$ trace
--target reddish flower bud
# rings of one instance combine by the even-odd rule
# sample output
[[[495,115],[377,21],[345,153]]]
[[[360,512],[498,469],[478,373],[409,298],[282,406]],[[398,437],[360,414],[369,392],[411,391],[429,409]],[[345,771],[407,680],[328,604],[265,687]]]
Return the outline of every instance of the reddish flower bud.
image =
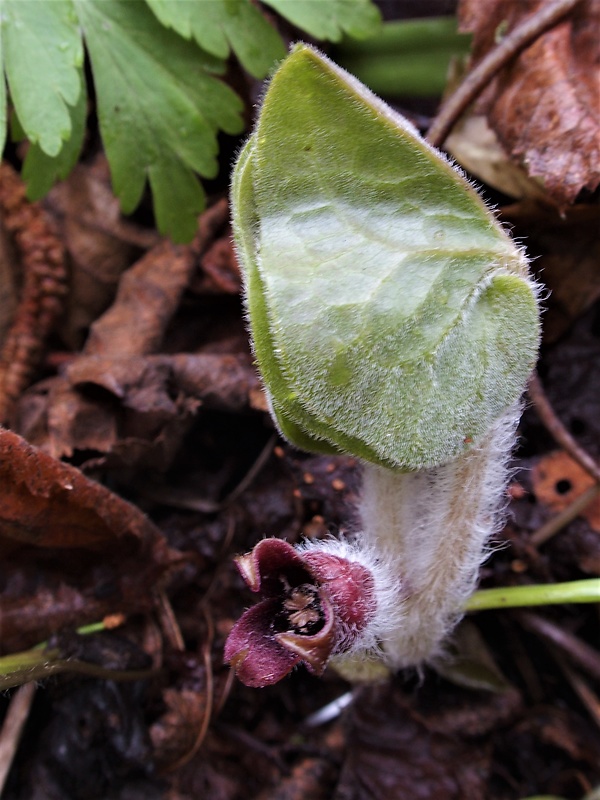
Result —
[[[261,687],[273,684],[285,677],[298,663],[304,663],[311,672],[321,675],[330,657],[350,650],[375,614],[376,607],[374,578],[369,569],[356,561],[318,548],[298,550],[282,540],[271,538],[262,541],[249,553],[235,560],[245,581],[252,590],[261,594],[261,601],[246,611],[232,629],[225,645],[225,660],[234,667],[240,680],[248,686]]]

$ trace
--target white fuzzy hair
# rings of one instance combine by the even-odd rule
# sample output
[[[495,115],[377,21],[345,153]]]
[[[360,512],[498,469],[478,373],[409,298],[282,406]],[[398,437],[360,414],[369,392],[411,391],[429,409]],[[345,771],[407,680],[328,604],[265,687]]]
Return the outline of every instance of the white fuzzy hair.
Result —
[[[377,608],[374,618],[347,652],[336,657],[334,663],[347,677],[368,678],[373,671],[370,667],[376,661],[393,670],[422,664],[442,655],[444,639],[463,615],[464,604],[476,586],[480,566],[489,554],[488,540],[503,524],[507,503],[506,486],[508,474],[507,465],[514,443],[521,407],[517,404],[506,412],[492,427],[485,438],[462,456],[435,468],[399,474],[367,463],[363,468],[362,498],[359,507],[363,530],[349,539],[329,539],[301,544],[302,551],[319,550],[359,562],[369,569],[374,577]]]

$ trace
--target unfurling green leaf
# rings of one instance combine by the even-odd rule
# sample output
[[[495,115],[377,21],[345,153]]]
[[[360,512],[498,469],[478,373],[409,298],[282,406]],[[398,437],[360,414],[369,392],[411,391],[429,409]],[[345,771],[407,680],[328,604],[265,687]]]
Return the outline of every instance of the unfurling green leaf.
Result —
[[[235,237],[244,269],[255,352],[280,429],[293,443],[310,450],[350,452],[366,460],[402,471],[441,465],[471,448],[520,396],[537,354],[539,331],[537,302],[525,259],[466,180],[406,122],[349,75],[306,45],[297,45],[272,78],[254,133],[239,157],[233,183]]]

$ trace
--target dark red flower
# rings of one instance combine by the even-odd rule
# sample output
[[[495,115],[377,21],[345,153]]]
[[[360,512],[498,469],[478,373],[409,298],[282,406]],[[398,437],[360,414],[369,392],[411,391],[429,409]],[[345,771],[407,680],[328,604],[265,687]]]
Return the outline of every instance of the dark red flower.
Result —
[[[261,687],[273,684],[285,677],[298,663],[304,663],[310,671],[318,675],[322,673],[330,656],[350,649],[375,612],[374,582],[371,572],[360,563],[317,548],[299,551],[282,540],[271,538],[262,541],[249,553],[236,558],[237,565],[248,586],[263,597],[260,602],[246,611],[232,629],[225,645],[224,659],[233,666],[240,680],[248,686]]]

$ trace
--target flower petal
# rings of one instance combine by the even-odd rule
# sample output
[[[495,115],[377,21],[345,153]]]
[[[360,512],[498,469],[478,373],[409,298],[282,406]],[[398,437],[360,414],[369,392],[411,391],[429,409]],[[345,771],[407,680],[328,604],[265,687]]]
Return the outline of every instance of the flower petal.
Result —
[[[283,646],[272,633],[270,625],[279,608],[279,600],[269,597],[247,610],[233,627],[225,643],[224,658],[234,668],[239,679],[247,686],[258,688],[274,684],[283,678],[302,660],[301,656]]]
[[[329,598],[336,618],[340,627],[343,638],[354,635],[361,631],[374,615],[376,610],[375,586],[373,576],[369,569],[357,562],[328,553],[315,550],[305,553],[304,560],[307,568],[314,576],[321,588],[321,592]]]
[[[267,538],[258,543],[250,552],[235,559],[238,568],[243,578],[251,590],[255,592],[262,591],[265,595],[274,596],[281,593],[281,583],[279,577],[282,573],[296,570],[310,576],[311,572],[301,557],[292,545],[282,540],[275,538]]]

